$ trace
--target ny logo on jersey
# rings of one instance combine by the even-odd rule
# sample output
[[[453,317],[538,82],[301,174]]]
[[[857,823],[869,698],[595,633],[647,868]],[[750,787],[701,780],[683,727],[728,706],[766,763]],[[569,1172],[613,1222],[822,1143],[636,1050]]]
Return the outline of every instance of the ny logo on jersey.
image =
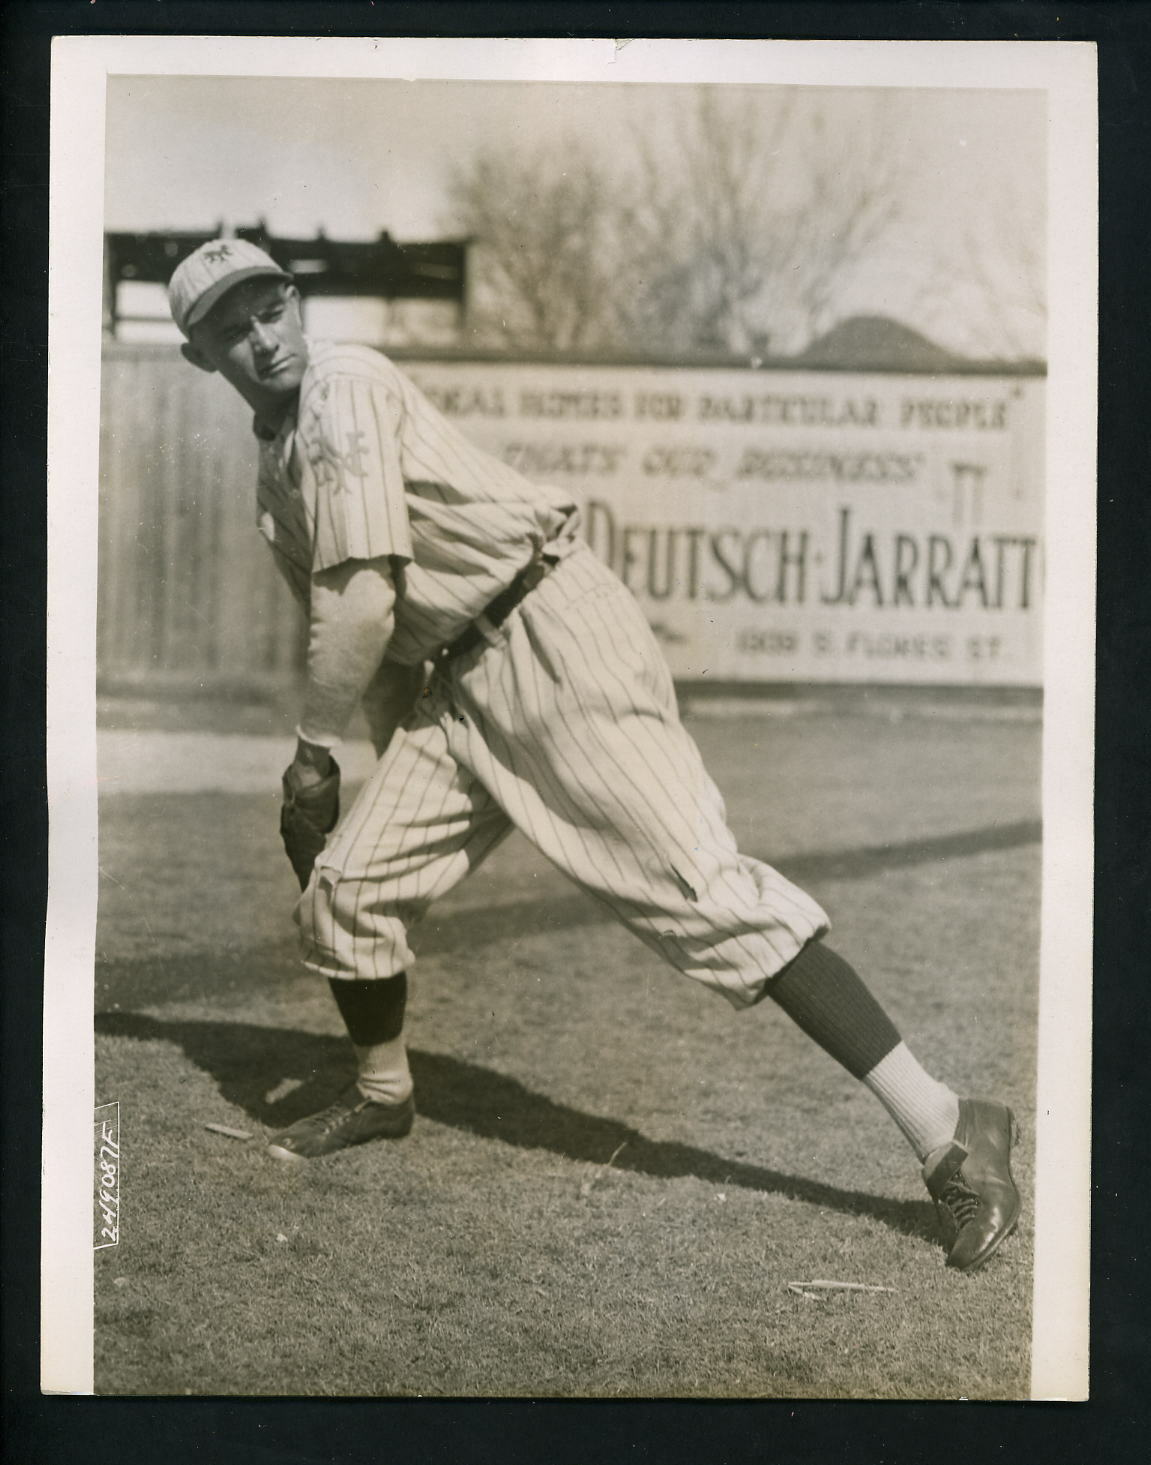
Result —
[[[342,451],[323,434],[310,442],[307,449],[307,458],[319,488],[329,488],[336,493],[348,492],[346,475],[360,480],[367,476],[368,469],[365,460],[369,451],[364,432],[349,430],[344,435],[346,447]]]
[[[232,252],[230,247],[226,242],[210,249],[205,250],[204,257],[205,261],[211,263],[221,263],[225,260],[230,257]]]

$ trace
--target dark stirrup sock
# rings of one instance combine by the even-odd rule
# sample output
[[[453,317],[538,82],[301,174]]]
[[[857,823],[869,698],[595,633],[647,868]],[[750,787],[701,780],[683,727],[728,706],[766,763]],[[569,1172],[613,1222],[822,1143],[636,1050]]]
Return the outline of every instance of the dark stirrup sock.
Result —
[[[900,1033],[853,968],[819,939],[808,943],[796,958],[766,985],[765,992],[805,1033],[856,1078],[861,1080],[900,1043]]]
[[[360,1048],[371,1047],[399,1038],[403,1031],[408,985],[406,973],[401,972],[390,978],[374,980],[329,979],[329,985],[353,1044]]]
[[[851,966],[819,940],[809,943],[797,958],[767,985],[767,994],[819,1045],[871,1091],[887,1111],[921,1160],[953,1137],[959,1117],[959,1100],[952,1090],[925,1071],[900,1038],[898,1030]]]

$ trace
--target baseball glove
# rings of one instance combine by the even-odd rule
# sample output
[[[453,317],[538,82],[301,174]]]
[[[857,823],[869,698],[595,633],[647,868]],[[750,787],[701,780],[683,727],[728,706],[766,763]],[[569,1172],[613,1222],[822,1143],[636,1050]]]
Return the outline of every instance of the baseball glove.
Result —
[[[281,811],[280,830],[286,852],[302,889],[307,886],[316,859],[325,846],[327,836],[338,822],[340,773],[338,766],[333,759],[331,772],[318,783],[300,787],[291,776],[291,767],[283,775],[283,802]]]

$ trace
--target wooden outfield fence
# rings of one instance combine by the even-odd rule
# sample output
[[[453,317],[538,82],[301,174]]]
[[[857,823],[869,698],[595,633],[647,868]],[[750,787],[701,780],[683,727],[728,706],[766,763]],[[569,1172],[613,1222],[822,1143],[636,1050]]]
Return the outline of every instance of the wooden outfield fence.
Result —
[[[256,444],[250,429],[250,412],[223,381],[191,369],[172,347],[109,345],[105,347],[102,382],[98,628],[98,667],[104,686],[173,680],[256,690],[291,680],[302,666],[303,632],[300,616],[255,525]]]
[[[482,447],[529,475],[568,491],[582,508],[587,539],[638,596],[682,685],[857,683],[1037,687],[1041,680],[1044,481],[1044,382],[1038,369],[972,368],[947,373],[742,362],[633,362],[508,359],[409,350],[392,352],[447,416]],[[256,444],[247,407],[223,381],[188,367],[174,347],[109,342],[103,372],[98,648],[103,688],[159,682],[274,693],[303,670],[305,627],[255,525]]]

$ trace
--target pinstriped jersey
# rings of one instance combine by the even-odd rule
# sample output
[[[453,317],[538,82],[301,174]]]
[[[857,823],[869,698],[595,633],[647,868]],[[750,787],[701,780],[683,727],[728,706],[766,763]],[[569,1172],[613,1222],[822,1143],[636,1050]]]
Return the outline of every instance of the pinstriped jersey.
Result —
[[[296,408],[273,436],[259,431],[258,524],[298,601],[308,606],[312,574],[352,560],[391,559],[396,588],[395,628],[386,659],[413,665],[452,641],[539,551],[563,555],[573,542],[577,514],[574,502],[558,490],[534,484],[465,438],[390,360],[368,347],[309,341],[309,361]]]

